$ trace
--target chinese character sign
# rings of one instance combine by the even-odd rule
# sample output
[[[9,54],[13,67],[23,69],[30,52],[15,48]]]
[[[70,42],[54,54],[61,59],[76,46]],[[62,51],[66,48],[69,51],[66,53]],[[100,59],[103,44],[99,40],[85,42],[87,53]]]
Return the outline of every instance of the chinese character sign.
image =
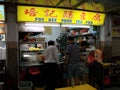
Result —
[[[43,5],[54,6],[60,1],[58,0],[17,0],[18,3],[30,4]]]
[[[71,10],[72,11],[65,10],[63,14],[63,18],[71,18],[72,20],[73,16],[73,11]]]
[[[19,21],[26,21],[30,22],[28,21],[37,22],[49,22],[64,23],[84,24],[95,25],[103,25],[105,17],[105,14],[100,13],[88,12],[84,11],[72,10],[65,9],[51,8],[43,7],[27,6],[18,6],[17,9],[17,16],[18,14],[17,19]]]
[[[36,13],[39,13],[37,12],[36,11],[36,8],[31,8],[29,9],[25,9],[24,13],[25,13],[26,16],[28,14],[30,16],[36,16]]]
[[[45,16],[47,17],[51,17],[56,18],[57,16],[58,15],[54,15],[55,11],[55,10],[46,9],[44,12]]]

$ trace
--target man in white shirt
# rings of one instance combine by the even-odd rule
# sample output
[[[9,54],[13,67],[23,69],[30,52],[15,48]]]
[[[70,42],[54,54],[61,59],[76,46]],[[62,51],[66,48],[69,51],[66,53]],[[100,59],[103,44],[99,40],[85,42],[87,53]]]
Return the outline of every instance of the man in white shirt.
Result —
[[[58,54],[58,50],[56,46],[54,45],[54,41],[49,41],[48,44],[48,46],[45,51],[45,61],[43,62],[48,63],[58,63],[59,59]]]
[[[48,41],[48,46],[45,51],[45,61],[44,59],[45,67],[45,82],[46,86],[45,90],[55,90],[56,85],[58,77],[59,71],[58,73],[59,69],[58,64],[59,59],[58,54],[58,50],[56,46],[55,47],[55,42],[53,41]]]

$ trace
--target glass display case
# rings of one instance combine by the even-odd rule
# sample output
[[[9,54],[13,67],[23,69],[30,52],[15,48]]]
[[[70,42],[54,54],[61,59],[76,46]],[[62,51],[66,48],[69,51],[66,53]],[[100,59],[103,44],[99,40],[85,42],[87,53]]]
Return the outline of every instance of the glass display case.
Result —
[[[42,61],[43,63],[42,56],[44,56],[44,50],[46,46],[45,39],[46,38],[42,37],[41,38],[42,34],[41,32],[19,32],[19,50],[20,48],[19,52],[20,56],[19,54],[20,58],[20,64],[21,66],[28,65],[33,65],[37,64],[35,65],[41,64]]]
[[[21,81],[30,81],[32,82],[34,86],[38,86],[43,85],[44,81],[43,80],[43,76],[42,72],[43,73],[44,62],[45,56],[44,58],[44,53],[46,46],[46,38],[44,32],[44,28],[41,26],[32,26],[34,25],[27,26],[23,23],[19,23],[18,28],[19,32],[18,30],[18,45],[19,61],[18,59],[19,67],[19,74],[18,79]]]

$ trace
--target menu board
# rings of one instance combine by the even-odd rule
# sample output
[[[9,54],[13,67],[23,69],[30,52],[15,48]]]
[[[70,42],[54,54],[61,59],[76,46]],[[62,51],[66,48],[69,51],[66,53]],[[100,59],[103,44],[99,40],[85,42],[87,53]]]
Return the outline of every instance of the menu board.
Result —
[[[88,12],[84,11],[76,10],[65,9],[51,8],[43,7],[27,6],[18,6],[17,9],[17,21],[30,22],[46,22],[61,23],[79,24],[92,25],[100,25],[100,26],[104,24],[105,14],[103,13]]]
[[[5,21],[5,16],[4,5],[0,5],[0,21]]]

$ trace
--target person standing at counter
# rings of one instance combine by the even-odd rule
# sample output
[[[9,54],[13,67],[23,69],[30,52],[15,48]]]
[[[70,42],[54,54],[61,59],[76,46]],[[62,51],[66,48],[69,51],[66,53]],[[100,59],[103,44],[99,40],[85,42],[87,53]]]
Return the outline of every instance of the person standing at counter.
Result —
[[[71,85],[71,79],[73,76],[74,82],[75,85],[79,85],[79,83],[80,77],[79,79],[80,75],[80,63],[82,56],[81,58],[80,46],[78,44],[74,43],[74,37],[71,37],[71,36],[67,38],[68,45],[66,51],[65,68],[64,66],[65,70],[66,68],[67,78],[67,82],[66,82],[68,87],[69,86]]]
[[[58,70],[59,72],[58,68],[59,69],[58,63],[59,59],[58,54],[58,50],[56,46],[55,47],[55,42],[51,40],[52,41],[48,41],[48,46],[45,51],[45,61],[44,59],[45,67],[45,82],[46,86],[45,90],[55,90],[56,85],[58,76]]]

